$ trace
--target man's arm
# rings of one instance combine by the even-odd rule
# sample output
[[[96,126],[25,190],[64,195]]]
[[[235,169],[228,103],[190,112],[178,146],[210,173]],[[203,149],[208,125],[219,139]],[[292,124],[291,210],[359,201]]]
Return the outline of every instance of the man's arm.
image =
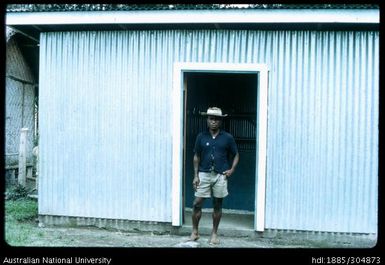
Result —
[[[231,169],[227,170],[223,172],[223,175],[226,175],[227,178],[231,176],[234,172],[238,164],[239,160],[239,153],[237,152],[233,160],[232,166]]]
[[[199,168],[200,158],[195,152],[193,159],[194,172],[193,187],[196,192],[197,186],[198,186],[200,181],[199,178],[198,172]]]

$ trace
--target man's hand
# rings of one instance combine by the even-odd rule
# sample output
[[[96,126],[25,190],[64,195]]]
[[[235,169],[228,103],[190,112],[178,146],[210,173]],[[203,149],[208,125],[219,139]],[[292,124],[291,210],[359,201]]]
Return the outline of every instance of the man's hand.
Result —
[[[234,169],[230,169],[225,171],[224,170],[223,175],[227,176],[226,177],[227,180],[234,172]]]
[[[222,174],[226,176],[226,179],[228,179],[234,172],[237,165],[239,161],[239,153],[237,153],[234,158],[233,161],[231,168],[231,169],[224,171]]]
[[[193,187],[196,192],[198,186],[199,186],[200,181],[198,175],[195,175],[194,179],[193,180]]]

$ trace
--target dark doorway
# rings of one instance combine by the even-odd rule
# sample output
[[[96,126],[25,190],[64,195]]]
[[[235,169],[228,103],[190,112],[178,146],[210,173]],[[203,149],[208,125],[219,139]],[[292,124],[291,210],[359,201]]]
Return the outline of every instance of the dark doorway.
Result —
[[[236,171],[228,182],[229,196],[225,198],[223,206],[224,210],[230,210],[234,212],[254,212],[255,208],[256,154],[256,118],[258,82],[258,74],[229,73],[191,72],[185,72],[183,77],[186,90],[185,99],[185,125],[184,174],[184,208],[191,209],[194,196],[192,185],[193,171],[193,151],[196,135],[207,128],[205,117],[201,116],[200,112],[206,111],[208,107],[215,106],[220,107],[224,113],[230,115],[223,120],[222,128],[233,135],[237,144],[240,155],[240,161]],[[204,208],[212,208],[212,204],[211,200],[207,199],[204,204]]]

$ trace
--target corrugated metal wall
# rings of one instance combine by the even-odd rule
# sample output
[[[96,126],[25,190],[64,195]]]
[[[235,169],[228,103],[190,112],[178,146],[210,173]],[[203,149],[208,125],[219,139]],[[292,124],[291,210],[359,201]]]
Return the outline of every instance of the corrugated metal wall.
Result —
[[[34,79],[31,71],[24,58],[14,37],[10,37],[6,47],[6,66],[5,105],[5,158],[6,166],[18,165],[18,157],[20,137],[20,132],[21,128],[25,127],[29,129],[27,137],[27,144],[26,148],[27,158],[27,162],[32,163],[32,151],[34,143],[34,132],[35,128],[34,117],[34,110],[35,94]]]
[[[174,62],[265,63],[269,66],[269,92],[266,194],[266,228],[350,232],[377,232],[377,224],[379,51],[379,32],[268,31],[198,30],[161,30],[157,31],[83,32],[42,33],[41,37],[40,70],[40,167],[39,214],[63,215],[171,222],[171,155],[172,71]]]
[[[378,136],[379,50],[378,41],[378,33],[368,32],[299,32],[295,33],[277,33],[274,42],[286,44],[271,47],[274,55],[270,79],[269,102],[266,219],[267,227],[323,231],[368,232],[377,232]]]

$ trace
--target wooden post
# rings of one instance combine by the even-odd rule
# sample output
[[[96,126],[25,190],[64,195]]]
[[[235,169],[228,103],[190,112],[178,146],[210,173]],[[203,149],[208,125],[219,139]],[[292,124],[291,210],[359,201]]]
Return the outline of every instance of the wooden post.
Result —
[[[21,186],[26,187],[26,154],[27,138],[28,128],[22,128],[20,132],[20,136],[19,155],[19,167],[18,182]]]
[[[32,151],[35,158],[35,163],[34,163],[36,168],[36,172],[35,185],[35,189],[38,190],[38,183],[39,167],[39,161],[38,150],[39,150],[38,146],[35,146]]]

